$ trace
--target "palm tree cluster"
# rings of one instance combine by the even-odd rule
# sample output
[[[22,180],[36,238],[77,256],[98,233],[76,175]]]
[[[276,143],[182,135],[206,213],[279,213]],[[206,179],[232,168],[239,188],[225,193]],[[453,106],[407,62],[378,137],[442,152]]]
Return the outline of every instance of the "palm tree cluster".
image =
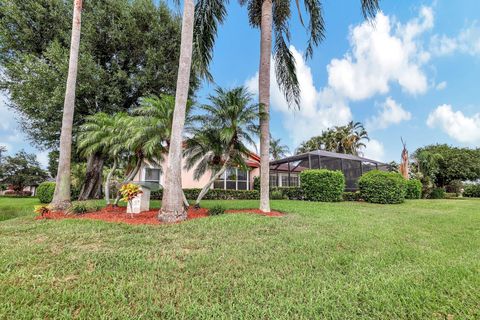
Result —
[[[186,140],[184,155],[186,162],[185,169],[194,171],[194,178],[199,180],[207,171],[211,171],[211,177],[200,193],[195,203],[198,207],[203,196],[207,193],[214,181],[220,178],[229,167],[237,167],[245,170],[249,169],[244,161],[250,156],[249,145],[255,145],[254,139],[258,134],[258,104],[252,104],[252,96],[245,87],[238,87],[231,90],[225,90],[221,88],[217,88],[214,95],[210,95],[209,103],[200,107],[202,114],[192,118],[192,123],[187,131],[191,136]]]
[[[305,153],[316,150],[323,150],[345,154],[360,155],[362,151],[366,146],[365,142],[370,140],[368,134],[363,125],[359,122],[351,122],[344,126],[336,126],[327,130],[322,132],[321,136],[316,136],[300,144],[296,151],[297,154]]]
[[[118,113],[114,116],[103,113],[98,113],[87,118],[85,124],[81,126],[78,141],[78,147],[81,154],[87,157],[94,153],[99,153],[105,156],[112,164],[104,185],[104,194],[108,205],[110,201],[110,189],[112,176],[118,168],[123,168],[124,184],[132,181],[140,169],[143,162],[147,161],[153,164],[159,164],[168,151],[174,106],[174,100],[172,96],[164,95],[159,97],[155,96],[149,96],[141,99],[138,107],[132,110],[131,114],[123,113]],[[116,204],[119,198],[117,194]]]

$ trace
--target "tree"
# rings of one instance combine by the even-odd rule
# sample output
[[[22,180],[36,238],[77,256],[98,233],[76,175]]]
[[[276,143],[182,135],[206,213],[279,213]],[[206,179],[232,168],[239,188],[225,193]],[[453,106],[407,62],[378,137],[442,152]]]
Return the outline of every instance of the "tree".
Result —
[[[127,150],[125,141],[127,140],[126,133],[128,129],[124,127],[127,114],[123,113],[118,113],[113,117],[105,113],[99,113],[88,117],[80,130],[78,137],[78,147],[81,154],[88,157],[94,154],[101,154],[106,156],[113,164],[106,178],[104,186],[104,195],[107,206],[110,204],[110,192],[111,178],[121,161],[120,156],[125,154]]]
[[[289,149],[288,146],[284,145],[281,144],[281,139],[274,139],[270,136],[270,155],[273,160],[278,160],[284,157],[289,153]]]
[[[209,97],[210,104],[201,107],[203,114],[193,118],[197,125],[191,129],[192,136],[186,140],[186,146],[184,154],[186,161],[185,167],[189,170],[194,168],[194,179],[200,179],[207,171],[211,171],[211,177],[196,199],[195,206],[199,206],[200,202],[211,186],[229,167],[239,167],[247,171],[245,160],[251,153],[247,146],[249,144],[254,144],[254,136],[258,135],[258,105],[252,103],[252,97],[245,87],[238,87],[230,90],[219,88],[215,89],[215,94]]]
[[[251,0],[240,0],[240,4],[248,6],[250,24],[255,28],[260,28],[260,48],[259,84],[260,120],[260,154],[261,158],[260,173],[261,180],[260,201],[260,210],[270,212],[269,195],[269,134],[270,80],[270,61],[272,53],[272,30],[274,36],[273,57],[275,64],[275,71],[277,83],[283,92],[288,103],[300,107],[300,90],[296,73],[295,60],[286,43],[290,39],[289,22],[291,15],[290,3],[270,0],[259,1]],[[309,17],[309,22],[306,27],[309,35],[305,57],[313,56],[313,47],[317,46],[324,37],[324,22],[322,14],[322,8],[320,0],[309,1],[305,0],[305,9]],[[378,8],[378,0],[361,0],[362,9],[365,16],[374,16]],[[303,19],[301,15],[298,0],[295,5],[299,11],[300,19],[303,25]]]
[[[181,22],[180,17],[172,13],[164,3],[151,0],[103,0],[99,1],[85,1],[82,13],[82,37],[78,67],[78,82],[76,93],[73,133],[75,144],[78,130],[88,116],[102,111],[111,115],[119,112],[126,112],[138,105],[140,97],[152,94],[175,94],[178,66]],[[71,1],[55,0],[3,0],[0,7],[0,63],[3,72],[0,76],[0,88],[9,91],[10,105],[20,115],[21,125],[31,141],[40,149],[57,150],[62,118],[58,111],[62,108],[67,74],[71,24]],[[102,170],[104,159],[102,154],[94,154],[88,158],[87,178],[80,199],[95,198],[101,195]],[[194,93],[199,83],[196,68],[190,77],[189,96]]]
[[[46,172],[41,168],[34,154],[29,154],[22,150],[13,156],[6,156],[1,165],[1,171],[4,173],[0,180],[1,184],[2,183],[11,185],[16,192],[21,192],[25,186],[36,185],[44,181],[48,176]]]
[[[480,149],[473,149],[454,147],[442,144],[427,146],[417,149],[413,155],[414,161],[417,165],[419,171],[430,176],[437,186],[444,187],[456,180],[465,181],[469,180],[474,181],[480,179]]]
[[[72,140],[73,120],[75,105],[75,92],[80,39],[81,22],[82,0],[74,0],[74,9],[72,25],[72,29],[70,53],[68,73],[66,88],[63,111],[63,116],[61,129],[58,168],[54,195],[51,204],[54,209],[63,210],[69,207],[71,203],[70,199],[71,193],[71,158]]]
[[[212,58],[212,52],[218,24],[223,22],[226,13],[225,2],[220,0],[199,0],[194,8],[194,0],[185,0],[183,14],[179,65],[172,127],[165,179],[165,183],[162,201],[162,206],[158,216],[159,221],[172,222],[185,220],[187,216],[183,203],[183,194],[181,176],[183,137],[189,87],[190,72],[192,67],[192,56],[195,56],[193,67],[209,80],[208,66]]]
[[[356,155],[361,154],[361,150],[366,147],[365,141],[369,141],[369,136],[363,125],[359,122],[351,122],[344,126],[337,126],[333,128],[330,128],[322,132],[321,136],[316,136],[302,143],[297,149],[297,154],[304,153],[316,150],[324,150],[332,152]]]

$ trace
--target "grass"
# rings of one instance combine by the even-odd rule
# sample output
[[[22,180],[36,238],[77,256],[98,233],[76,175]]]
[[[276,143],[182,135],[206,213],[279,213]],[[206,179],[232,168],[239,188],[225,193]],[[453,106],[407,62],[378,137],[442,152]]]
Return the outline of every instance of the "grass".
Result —
[[[3,218],[5,207],[20,216],[0,223],[0,318],[25,319],[35,318],[124,319],[140,318],[189,319],[480,319],[480,200],[452,201],[448,200],[410,201],[402,205],[386,206],[361,203],[315,203],[281,200],[271,202],[274,209],[289,212],[285,217],[275,218],[244,214],[218,216],[165,226],[135,226],[83,220],[33,221],[31,213],[25,214],[35,202],[31,199],[0,199],[0,211]],[[257,207],[257,201],[204,201],[207,207],[222,204],[229,208]]]

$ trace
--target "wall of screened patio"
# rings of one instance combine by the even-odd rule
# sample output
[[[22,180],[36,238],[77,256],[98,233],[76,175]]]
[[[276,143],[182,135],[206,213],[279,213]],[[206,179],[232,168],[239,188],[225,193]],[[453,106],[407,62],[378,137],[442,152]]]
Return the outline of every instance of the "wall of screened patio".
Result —
[[[270,162],[270,187],[294,187],[300,185],[299,175],[303,170],[310,169],[320,169],[337,170],[342,171],[345,177],[346,185],[346,191],[354,191],[358,189],[358,180],[363,173],[376,169],[386,171],[389,169],[389,165],[374,160],[352,155],[335,153],[321,150],[317,150],[311,152],[289,157],[279,160]]]

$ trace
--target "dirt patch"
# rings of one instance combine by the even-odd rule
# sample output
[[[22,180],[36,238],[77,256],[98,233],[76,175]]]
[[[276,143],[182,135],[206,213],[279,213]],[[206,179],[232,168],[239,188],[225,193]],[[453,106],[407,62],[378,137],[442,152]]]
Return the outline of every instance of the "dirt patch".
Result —
[[[42,216],[37,216],[35,220],[50,219],[81,219],[100,220],[110,222],[124,223],[136,225],[140,225],[144,224],[155,225],[162,224],[157,218],[159,209],[152,210],[138,214],[131,215],[126,213],[126,207],[108,207],[98,211],[80,215],[66,214],[63,212],[50,212]],[[263,212],[258,209],[242,209],[238,210],[227,210],[225,214],[256,214],[271,217],[279,217],[285,215],[277,211],[272,211],[268,213]],[[189,220],[208,217],[208,209],[202,208],[196,209],[193,207],[189,207],[187,214],[187,220]]]

